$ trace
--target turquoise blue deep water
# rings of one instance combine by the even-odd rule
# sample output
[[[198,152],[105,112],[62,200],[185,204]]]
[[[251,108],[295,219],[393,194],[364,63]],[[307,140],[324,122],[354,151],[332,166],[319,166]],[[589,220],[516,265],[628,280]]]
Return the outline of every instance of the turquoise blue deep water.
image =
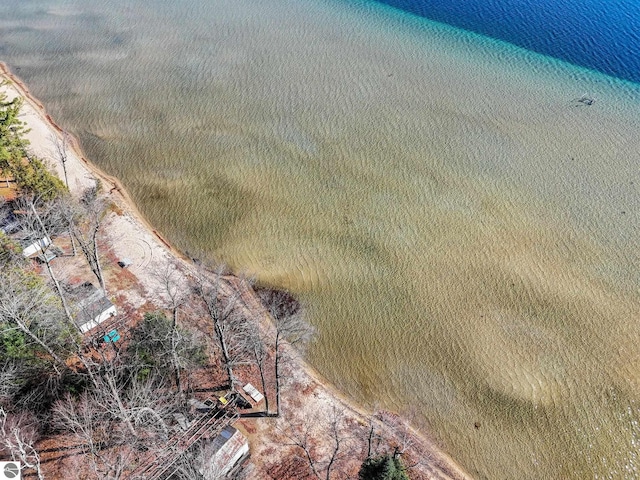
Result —
[[[411,13],[505,41],[524,48],[620,78],[638,82],[640,78],[640,3],[635,0],[416,0],[377,0],[382,3]]]

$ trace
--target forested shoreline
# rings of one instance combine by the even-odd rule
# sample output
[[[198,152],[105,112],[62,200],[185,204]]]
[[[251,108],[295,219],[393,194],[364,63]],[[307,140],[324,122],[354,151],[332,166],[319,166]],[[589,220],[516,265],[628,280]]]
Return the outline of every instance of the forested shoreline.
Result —
[[[141,307],[133,308],[122,300],[123,288],[137,288],[136,280],[114,256],[104,231],[109,219],[123,214],[99,179],[86,188],[69,187],[67,164],[71,150],[66,132],[50,138],[65,181],[52,174],[46,161],[33,154],[24,134],[29,131],[19,118],[23,100],[0,98],[0,175],[12,194],[0,206],[0,447],[4,457],[22,462],[25,474],[42,478],[58,478],[60,470],[75,466],[77,478],[222,478],[225,473],[203,463],[203,442],[194,442],[171,457],[172,470],[160,472],[153,458],[167,459],[168,446],[180,435],[181,422],[197,423],[202,417],[202,399],[221,397],[214,407],[221,417],[211,435],[236,422],[246,434],[255,430],[258,422],[271,422],[261,440],[263,451],[280,450],[275,459],[257,458],[234,469],[232,478],[345,478],[352,476],[393,479],[426,478],[420,471],[434,460],[429,456],[421,458],[408,430],[392,415],[382,411],[365,421],[333,401],[326,417],[300,418],[294,415],[302,400],[318,393],[295,380],[299,352],[314,337],[314,329],[305,321],[302,306],[286,292],[254,287],[250,279],[231,276],[223,267],[189,266],[173,263],[152,272],[160,291],[144,292],[149,297]],[[94,316],[75,292],[95,283],[93,289],[120,311],[95,325],[85,319]],[[264,398],[254,403],[241,391],[248,379],[255,382]]]

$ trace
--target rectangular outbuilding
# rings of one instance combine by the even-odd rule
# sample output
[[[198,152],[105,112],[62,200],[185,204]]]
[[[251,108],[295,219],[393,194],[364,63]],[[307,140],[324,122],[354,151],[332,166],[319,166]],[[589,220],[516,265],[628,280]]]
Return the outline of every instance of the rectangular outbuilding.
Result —
[[[76,324],[81,332],[85,333],[110,318],[116,315],[117,311],[115,306],[106,296],[103,290],[96,288],[91,282],[86,282],[74,288],[73,288],[70,294],[73,306]]]

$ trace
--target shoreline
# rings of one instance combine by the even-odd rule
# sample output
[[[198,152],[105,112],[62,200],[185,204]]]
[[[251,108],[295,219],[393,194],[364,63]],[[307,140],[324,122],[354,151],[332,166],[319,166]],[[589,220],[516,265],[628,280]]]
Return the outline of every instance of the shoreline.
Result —
[[[155,236],[178,258],[183,261],[188,261],[188,259],[184,254],[173,247],[146,219],[137,207],[119,179],[106,173],[99,167],[88,160],[78,140],[75,136],[69,134],[70,147],[89,173],[111,184],[110,192],[117,191],[123,201],[141,224]],[[31,93],[28,87],[10,68],[4,61],[0,61],[0,77],[3,77],[14,85],[20,96],[24,98],[42,118],[42,120],[55,130],[58,134],[62,134],[66,131],[47,113],[45,106],[35,97]]]
[[[157,244],[169,261],[175,262],[186,269],[192,268],[192,262],[184,253],[178,250],[153,227],[139,210],[123,185],[117,178],[110,175],[88,160],[77,138],[69,134],[70,146],[69,162],[77,164],[67,167],[78,169],[76,175],[94,180],[98,179],[103,182],[110,197],[145,234],[154,239]],[[344,408],[350,418],[362,424],[373,413],[357,403],[327,380],[321,373],[301,357],[297,356],[294,361],[295,381],[316,386],[323,392],[319,395],[308,397],[301,401],[309,402],[318,397],[325,397],[331,406]],[[394,413],[389,412],[399,418],[408,430],[411,436],[421,448],[419,452],[432,461],[421,473],[421,478],[454,479],[466,479],[471,477],[459,464],[424,434],[407,424],[404,418]],[[35,125],[26,120],[25,123],[29,129],[35,127],[49,129],[50,134],[62,135],[66,131],[48,114],[44,105],[30,92],[28,87],[10,68],[5,62],[0,62],[0,75],[10,83],[2,89],[6,94],[8,89],[13,89],[25,102],[20,116],[35,115],[42,125]],[[31,148],[36,149],[36,154],[48,162],[60,177],[60,165],[38,152],[47,149],[46,145],[31,141]],[[273,444],[266,435],[261,441],[269,446]],[[149,286],[139,277],[137,281],[148,290]],[[260,302],[259,298],[253,293],[254,300]],[[74,192],[74,186],[70,185],[70,192]],[[112,238],[110,242],[119,241]],[[232,278],[238,278],[232,273]],[[302,375],[302,381],[297,375]]]

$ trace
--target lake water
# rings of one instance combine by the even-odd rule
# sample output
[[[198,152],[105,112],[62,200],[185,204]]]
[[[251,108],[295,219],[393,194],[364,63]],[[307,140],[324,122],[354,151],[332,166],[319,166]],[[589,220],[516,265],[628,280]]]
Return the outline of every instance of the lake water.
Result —
[[[301,298],[321,335],[309,354],[310,361],[338,387],[365,405],[401,411],[434,438],[476,478],[634,478],[638,476],[640,374],[639,113],[638,70],[625,55],[636,48],[635,14],[625,2],[557,4],[568,23],[549,21],[550,3],[492,2],[403,3],[356,0],[109,0],[105,2],[35,0],[27,2],[0,2],[0,54],[62,124],[80,138],[91,160],[122,180],[148,219],[178,247],[196,257],[214,258],[257,275],[262,282],[291,290]],[[572,41],[608,47],[607,62],[592,48],[582,48],[595,63],[576,57]],[[611,31],[612,22],[623,39],[609,44],[593,33]],[[572,23],[576,14],[595,19],[615,13],[610,22]],[[528,23],[543,41],[521,33]],[[591,106],[579,101],[585,95],[596,100]],[[514,42],[527,50],[478,33]]]
[[[640,19],[637,0],[616,0],[612,1],[594,0],[450,0],[377,0],[382,3],[431,19],[508,42],[533,51],[614,76],[636,82],[640,81]]]

